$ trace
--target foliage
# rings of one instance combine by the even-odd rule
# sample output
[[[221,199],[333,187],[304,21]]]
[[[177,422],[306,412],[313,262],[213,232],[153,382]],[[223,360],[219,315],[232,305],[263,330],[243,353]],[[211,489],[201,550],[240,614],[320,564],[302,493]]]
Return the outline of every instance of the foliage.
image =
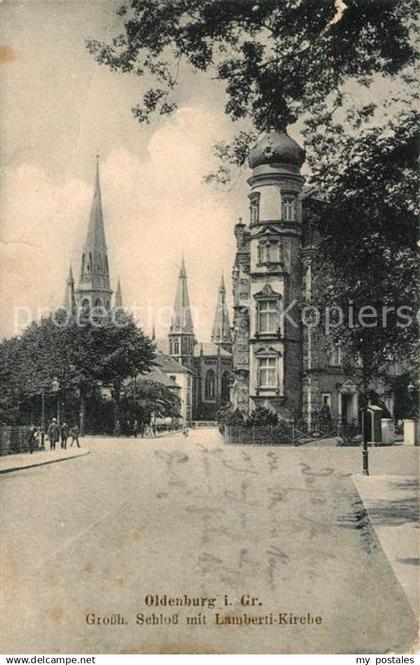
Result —
[[[250,427],[273,426],[278,425],[279,421],[278,416],[275,412],[271,410],[261,406],[257,406],[257,408],[250,413],[246,420],[246,425]]]
[[[0,377],[3,395],[9,396],[9,408],[17,401],[23,402],[31,399],[45,391],[51,393],[53,380],[57,377],[61,394],[74,391],[78,391],[82,398],[99,385],[113,385],[119,387],[123,380],[138,373],[146,373],[154,364],[154,348],[152,343],[136,325],[131,315],[122,311],[103,314],[100,318],[95,320],[87,315],[68,318],[66,311],[62,310],[39,322],[33,322],[25,331],[21,337],[2,342],[0,346],[0,357],[3,362]]]
[[[384,125],[367,128],[358,135],[343,134],[336,125],[330,125],[322,133],[314,131],[310,138],[323,156],[313,167],[313,182],[325,200],[318,202],[318,220],[314,214],[311,221],[320,229],[321,248],[315,257],[318,275],[313,291],[313,302],[325,316],[326,308],[336,308],[330,318],[332,338],[344,348],[348,361],[360,360],[366,386],[370,379],[387,376],[397,360],[413,357],[418,337],[418,328],[415,316],[417,307],[418,273],[417,221],[418,213],[417,195],[419,184],[417,159],[418,133],[418,112],[407,110]],[[337,161],[342,165],[341,169],[334,168]]]
[[[235,409],[232,405],[228,403],[220,408],[218,415],[218,420],[221,425],[231,426],[238,425],[243,425],[245,420],[244,415],[238,408]]]
[[[146,379],[132,380],[124,387],[124,394],[121,400],[120,408],[123,413],[130,415],[131,418],[137,418],[141,424],[149,424],[153,413],[158,417],[171,417],[176,418],[180,417],[180,399],[173,389],[158,382]]]
[[[196,70],[205,71],[225,85],[227,99],[225,111],[234,121],[248,116],[259,131],[268,125],[284,129],[307,111],[317,109],[330,94],[333,104],[341,105],[343,86],[348,79],[354,79],[367,87],[375,73],[393,75],[414,61],[414,49],[409,32],[416,20],[417,6],[416,0],[347,0],[344,12],[338,17],[334,0],[220,0],[132,0],[123,2],[118,11],[122,31],[108,45],[91,38],[87,45],[98,61],[116,71],[129,72],[155,82],[145,93],[142,102],[132,110],[139,122],[149,122],[153,114],[167,115],[174,111],[177,102],[169,96],[176,87],[181,59]]]

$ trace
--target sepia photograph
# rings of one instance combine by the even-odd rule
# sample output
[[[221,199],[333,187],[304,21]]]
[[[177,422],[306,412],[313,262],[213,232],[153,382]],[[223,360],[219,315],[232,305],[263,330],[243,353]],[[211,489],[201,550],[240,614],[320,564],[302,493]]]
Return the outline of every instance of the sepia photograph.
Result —
[[[1,0],[1,97],[0,412],[1,603],[0,654],[80,654],[72,663],[96,663],[95,656],[153,654],[353,654],[364,665],[377,653],[376,663],[414,663],[418,649],[420,588],[418,365],[419,207],[419,91],[416,73],[420,5],[416,0]]]

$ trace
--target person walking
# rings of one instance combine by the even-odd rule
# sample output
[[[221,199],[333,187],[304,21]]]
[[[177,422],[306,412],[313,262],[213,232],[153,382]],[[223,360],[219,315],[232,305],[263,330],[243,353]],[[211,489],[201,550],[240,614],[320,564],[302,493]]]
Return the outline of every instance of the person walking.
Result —
[[[56,418],[53,418],[49,426],[48,431],[48,436],[50,444],[50,450],[55,450],[56,446],[56,444],[59,440],[59,434],[60,436],[59,427]]]
[[[74,442],[76,442],[78,448],[80,448],[79,437],[79,428],[77,424],[76,424],[70,429],[70,434],[72,438],[70,445],[70,447],[72,447]]]
[[[118,418],[115,422],[114,429],[114,435],[117,437],[119,437],[121,432],[121,428],[120,421]]]
[[[38,433],[38,431],[35,425],[32,425],[29,430],[26,436],[26,442],[28,445],[30,454],[32,454],[34,449],[37,447]]]
[[[68,425],[64,422],[61,427],[61,448],[66,450],[67,446],[67,441],[69,434],[69,430]]]
[[[137,419],[135,419],[133,423],[133,434],[135,438],[137,438],[139,429],[139,424]]]

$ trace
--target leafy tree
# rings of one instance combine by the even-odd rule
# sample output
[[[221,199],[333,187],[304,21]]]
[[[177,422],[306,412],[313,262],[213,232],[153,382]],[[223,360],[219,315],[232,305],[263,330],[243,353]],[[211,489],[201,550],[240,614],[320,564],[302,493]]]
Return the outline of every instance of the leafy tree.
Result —
[[[66,311],[62,310],[38,323],[34,322],[29,326],[20,339],[14,340],[13,353],[8,354],[5,379],[9,376],[19,391],[21,399],[30,399],[44,390],[49,392],[54,378],[58,379],[62,395],[69,391],[77,391],[80,397],[80,423],[82,434],[85,429],[87,398],[90,392],[100,385],[113,386],[117,399],[122,382],[128,377],[149,371],[154,363],[154,347],[152,343],[136,325],[131,315],[121,311],[104,313],[95,319],[88,314],[68,319]],[[0,346],[6,349],[10,342],[3,342]]]
[[[341,343],[350,361],[361,360],[362,382],[366,390],[371,379],[387,377],[393,364],[401,359],[414,357],[418,336],[416,317],[418,282],[417,218],[419,210],[417,200],[419,182],[417,162],[418,130],[418,112],[407,110],[382,125],[365,128],[359,135],[342,133],[340,125],[331,124],[323,131],[314,131],[308,140],[317,144],[321,157],[317,165],[313,165],[312,187],[325,199],[318,202],[318,212],[309,211],[313,225],[319,229],[320,249],[315,258],[318,264],[314,301],[324,314],[330,308],[330,331],[335,341]],[[342,166],[339,171],[335,167],[337,159]]]
[[[180,417],[180,398],[173,389],[158,382],[144,378],[140,378],[140,380],[132,380],[125,386],[123,399],[121,404],[122,410],[133,418],[137,418],[143,425],[149,424],[153,413],[158,417],[169,417],[176,418]]]
[[[333,104],[342,104],[342,88],[349,78],[368,86],[374,74],[394,75],[414,61],[414,48],[409,34],[416,20],[417,4],[414,0],[347,0],[345,11],[338,15],[335,0],[177,0],[131,0],[122,3],[117,12],[121,22],[121,32],[107,45],[91,38],[87,46],[99,62],[121,72],[130,72],[154,81],[155,85],[145,92],[142,103],[132,110],[138,121],[149,122],[152,113],[169,114],[176,108],[176,101],[170,97],[176,87],[179,64],[182,59],[196,70],[208,72],[225,85],[227,97],[226,112],[234,121],[248,116],[259,131],[269,125],[283,130],[309,110],[316,110],[329,94]]]

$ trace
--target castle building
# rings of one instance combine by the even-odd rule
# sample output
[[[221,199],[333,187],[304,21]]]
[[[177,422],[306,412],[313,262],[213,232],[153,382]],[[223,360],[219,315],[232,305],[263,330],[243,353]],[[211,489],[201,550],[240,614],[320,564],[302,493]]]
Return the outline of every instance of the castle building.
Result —
[[[248,227],[240,221],[235,228],[237,251],[233,273],[234,320],[233,362],[235,378],[232,394],[234,406],[246,412],[260,405],[274,409],[282,418],[289,419],[302,411],[302,385],[303,363],[302,330],[298,320],[298,304],[302,295],[302,189],[304,180],[300,173],[304,158],[304,151],[286,134],[269,131],[260,139],[249,158],[252,174],[248,181],[250,188],[250,221]],[[290,313],[288,317],[281,316],[284,309]]]
[[[315,259],[322,232],[322,213],[319,229],[312,229],[305,221],[305,207],[314,202],[303,194],[304,179],[300,172],[305,156],[303,149],[285,133],[272,130],[263,135],[249,155],[249,163],[252,173],[249,179],[250,220],[246,225],[241,218],[235,227],[236,253],[232,276],[234,308],[233,333],[233,383],[231,393],[232,405],[246,414],[261,405],[277,412],[285,420],[303,420],[310,431],[316,426],[321,409],[327,407],[331,417],[345,423],[352,423],[359,418],[359,381],[357,364],[345,372],[343,366],[344,354],[341,348],[333,344],[318,327],[302,326],[299,304],[310,301],[317,276]],[[393,405],[388,401],[387,408],[391,411]]]

